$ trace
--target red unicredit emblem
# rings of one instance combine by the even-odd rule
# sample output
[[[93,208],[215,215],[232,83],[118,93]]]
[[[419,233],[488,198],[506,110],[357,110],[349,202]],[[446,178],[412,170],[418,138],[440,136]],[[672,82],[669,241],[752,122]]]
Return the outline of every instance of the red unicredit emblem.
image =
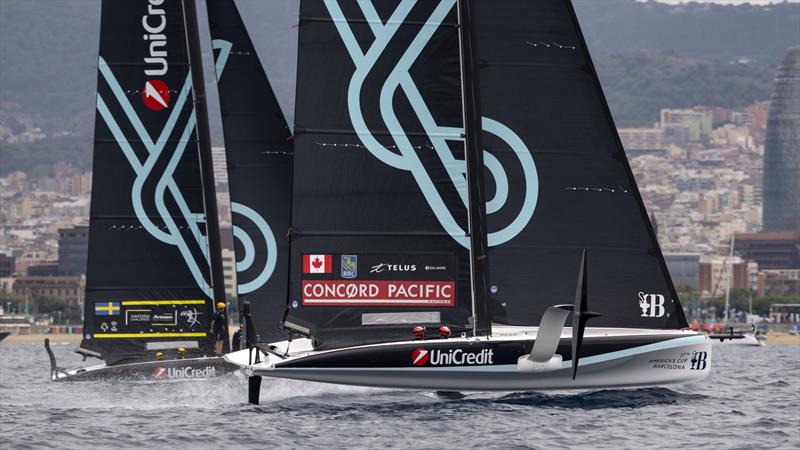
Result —
[[[142,92],[142,97],[145,104],[149,109],[156,111],[160,111],[168,107],[171,95],[167,84],[160,80],[148,80]]]
[[[412,361],[413,365],[418,366],[422,366],[426,364],[429,360],[430,354],[429,350],[418,348],[412,354]]]
[[[441,326],[439,329],[439,333],[441,338],[448,338],[450,337],[452,333],[451,329],[447,326]]]

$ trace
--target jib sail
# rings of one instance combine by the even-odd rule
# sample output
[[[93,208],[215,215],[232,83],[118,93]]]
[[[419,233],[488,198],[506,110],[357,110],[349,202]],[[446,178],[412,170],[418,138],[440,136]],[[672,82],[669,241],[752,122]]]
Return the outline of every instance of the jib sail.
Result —
[[[288,267],[288,233],[290,221],[293,147],[291,133],[236,6],[232,0],[215,0],[207,3],[212,41],[217,63],[216,67],[224,133],[234,231],[237,272],[237,288],[240,301],[246,299],[250,301],[250,309],[262,341],[271,342],[287,336],[278,328],[286,307]]]
[[[467,227],[467,195],[457,7],[455,0],[422,2],[372,2],[305,0],[301,1],[295,129],[295,154],[289,295],[287,327],[312,335],[318,348],[409,338],[412,326],[446,324],[458,331],[473,329]]]
[[[99,353],[108,364],[150,359],[160,350],[169,357],[180,346],[191,354],[211,354],[213,346],[208,331],[213,314],[209,240],[207,226],[196,127],[183,9],[181,0],[143,0],[119,1],[105,0],[102,5],[89,246],[85,311],[85,335],[81,347],[84,351]]]
[[[536,325],[548,305],[573,302],[581,250],[587,249],[590,308],[603,316],[592,320],[591,326],[658,328],[684,328],[686,321],[613,122],[571,4],[568,0],[505,0],[501,2],[472,1],[472,16],[478,57],[486,181],[489,257],[491,283],[490,294],[506,308],[493,314],[496,321],[522,325]]]

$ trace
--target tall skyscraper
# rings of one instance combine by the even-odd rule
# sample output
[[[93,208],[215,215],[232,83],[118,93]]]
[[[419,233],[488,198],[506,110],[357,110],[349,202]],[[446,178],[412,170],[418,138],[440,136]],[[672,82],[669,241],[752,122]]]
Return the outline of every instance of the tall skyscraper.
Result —
[[[764,231],[793,231],[800,232],[800,45],[789,48],[775,79],[775,85],[770,104],[765,143],[763,183],[763,223]]]

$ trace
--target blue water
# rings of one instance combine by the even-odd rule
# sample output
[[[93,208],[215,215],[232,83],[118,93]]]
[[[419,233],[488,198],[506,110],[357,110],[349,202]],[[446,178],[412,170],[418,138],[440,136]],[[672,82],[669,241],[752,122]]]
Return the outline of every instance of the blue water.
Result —
[[[553,393],[470,394],[462,398],[442,399],[431,393],[348,387],[293,381],[265,379],[259,407],[246,404],[247,381],[239,374],[203,381],[116,383],[50,383],[48,358],[40,346],[1,344],[0,349],[0,448],[51,448],[66,449],[113,448],[193,449],[206,448],[543,448],[775,448],[800,449],[800,346],[714,347],[712,375],[702,382],[659,388]],[[58,345],[54,348],[61,365],[79,365],[79,358],[70,352],[74,346]]]

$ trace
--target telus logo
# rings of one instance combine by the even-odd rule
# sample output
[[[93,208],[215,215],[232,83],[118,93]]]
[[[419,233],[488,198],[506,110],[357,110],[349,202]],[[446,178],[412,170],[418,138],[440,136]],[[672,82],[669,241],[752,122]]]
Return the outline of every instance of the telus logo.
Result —
[[[147,68],[143,72],[148,76],[164,76],[168,73],[167,49],[167,38],[163,33],[167,25],[165,9],[155,7],[163,4],[165,0],[148,0],[147,14],[142,16],[142,26],[144,30],[143,40],[149,42],[148,55],[144,59]],[[146,81],[142,94],[143,101],[148,108],[155,111],[159,111],[168,107],[170,96],[169,85],[158,79]]]
[[[493,349],[483,349],[477,352],[471,351],[465,351],[462,349],[452,349],[445,351],[436,349],[430,350],[419,348],[412,353],[412,364],[416,366],[423,366],[429,363],[430,366],[451,365],[480,365],[493,364]]]

